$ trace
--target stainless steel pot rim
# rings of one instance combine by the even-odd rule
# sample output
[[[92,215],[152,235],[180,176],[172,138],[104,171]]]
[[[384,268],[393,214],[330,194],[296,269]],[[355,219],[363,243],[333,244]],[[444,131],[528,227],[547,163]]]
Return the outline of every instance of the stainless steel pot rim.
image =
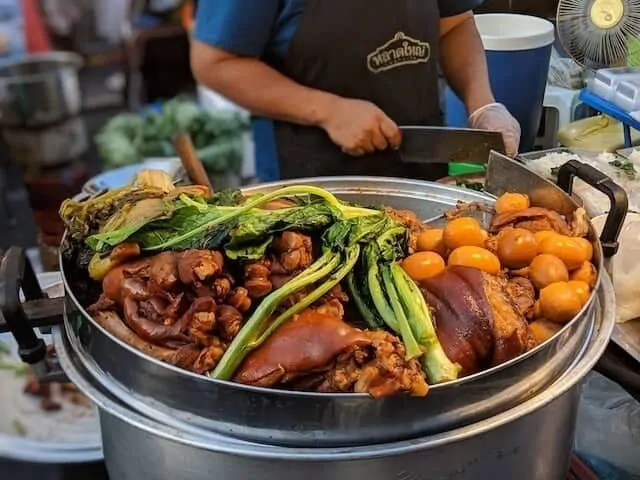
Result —
[[[14,67],[20,65],[26,65],[44,61],[57,61],[64,62],[61,68],[68,68],[78,70],[83,67],[84,63],[82,56],[74,52],[66,51],[53,51],[51,52],[43,52],[30,54],[25,57],[9,60],[0,61],[0,69]],[[40,81],[50,77],[53,72],[53,71],[23,75],[23,74],[4,76],[0,75],[0,85],[32,83]]]
[[[24,438],[14,435],[0,434],[0,457],[18,461],[37,463],[70,464],[91,462],[102,460],[103,456],[100,442],[47,442]],[[62,283],[59,272],[44,272],[37,275],[38,279],[44,291],[50,294],[58,286]]]
[[[451,189],[464,191],[465,195],[475,199],[479,202],[493,202],[496,198],[483,192],[477,192],[462,188],[430,182],[389,177],[344,176],[342,177],[323,177],[305,178],[254,185],[242,190],[248,193],[276,189],[291,185],[314,185],[329,181],[336,182],[345,182],[344,187],[331,187],[331,193],[338,194],[356,193],[385,197],[391,194],[420,199],[439,199],[439,203],[451,203]],[[85,318],[89,318],[94,327],[121,347],[157,365],[182,375],[224,385],[231,388],[268,395],[286,396],[290,398],[339,396],[345,399],[354,398],[367,398],[369,395],[352,393],[332,394],[273,389],[246,385],[209,378],[160,361],[150,356],[145,355],[114,336],[91,318],[91,316],[76,298],[63,270],[61,273],[66,292]],[[581,321],[583,316],[593,303],[596,297],[596,289],[594,289],[589,300],[574,319],[569,322],[553,337],[529,351],[507,362],[469,376],[450,382],[430,386],[431,391],[457,387],[482,379],[526,360],[545,348],[557,336],[568,330],[577,321]],[[401,190],[400,185],[419,187],[429,184],[429,190],[442,190],[442,195],[425,192],[424,196],[416,195],[409,190]],[[352,184],[365,185],[372,181],[376,185],[371,187],[361,186],[356,187]],[[596,246],[602,259],[601,247],[598,242]],[[389,186],[389,188],[380,188],[381,183]],[[62,258],[59,265],[63,265]]]
[[[103,460],[102,445],[64,444],[55,445],[9,436],[0,436],[0,457],[12,460],[35,463],[58,464],[65,464],[88,463]]]
[[[372,446],[337,448],[287,448],[255,444],[216,435],[206,439],[191,436],[185,431],[160,424],[133,411],[107,397],[79,372],[62,346],[64,333],[59,328],[53,329],[54,341],[59,350],[60,362],[72,381],[105,412],[152,435],[160,436],[169,440],[198,448],[227,454],[248,456],[256,458],[302,461],[350,460],[372,458],[410,453],[467,439],[504,425],[540,409],[569,391],[591,370],[606,348],[615,324],[615,298],[612,284],[608,276],[602,274],[602,281],[598,290],[599,302],[599,310],[594,316],[598,323],[596,335],[592,340],[585,354],[559,379],[549,388],[537,396],[513,408],[484,421],[447,432],[428,437]],[[218,439],[215,443],[210,439],[214,437]]]

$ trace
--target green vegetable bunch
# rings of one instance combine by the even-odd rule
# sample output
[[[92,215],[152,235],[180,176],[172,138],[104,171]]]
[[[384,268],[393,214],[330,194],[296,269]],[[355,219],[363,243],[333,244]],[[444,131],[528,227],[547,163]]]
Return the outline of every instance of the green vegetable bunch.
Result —
[[[386,328],[401,336],[408,358],[421,358],[424,369],[430,381],[436,383],[456,379],[460,368],[447,358],[438,340],[430,311],[422,294],[398,263],[408,252],[408,229],[382,211],[346,204],[327,191],[318,187],[299,185],[281,188],[268,193],[252,196],[234,204],[239,196],[218,194],[217,199],[193,198],[185,194],[166,199],[151,198],[121,209],[104,224],[100,231],[86,238],[85,244],[99,255],[107,254],[115,246],[126,241],[137,242],[143,251],[183,250],[190,248],[223,248],[230,259],[246,261],[262,258],[276,233],[289,230],[321,234],[321,256],[310,266],[287,283],[264,298],[235,338],[210,376],[224,380],[229,380],[247,355],[264,343],[275,330],[296,314],[314,304],[338,284],[346,280],[353,299],[368,327],[375,329]],[[292,205],[275,211],[259,208],[274,199],[296,198]],[[282,311],[280,307],[289,296],[302,291],[308,293],[294,305]]]
[[[240,173],[244,154],[243,135],[248,131],[249,123],[247,116],[240,112],[223,110],[217,111],[205,111],[193,102],[177,98],[165,103],[159,112],[151,111],[142,116],[126,113],[115,116],[100,130],[95,139],[97,147],[107,169],[120,167],[140,162],[146,158],[157,157],[172,157],[176,155],[171,139],[178,130],[189,133],[208,174]]]

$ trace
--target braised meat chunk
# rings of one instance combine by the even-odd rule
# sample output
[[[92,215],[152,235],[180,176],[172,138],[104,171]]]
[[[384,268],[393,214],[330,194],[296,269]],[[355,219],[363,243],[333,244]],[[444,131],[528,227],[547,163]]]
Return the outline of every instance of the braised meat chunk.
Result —
[[[518,211],[511,211],[495,215],[492,221],[490,229],[491,233],[496,233],[508,226],[529,230],[533,232],[548,231],[554,231],[563,235],[572,235],[571,228],[563,216],[554,211],[538,207],[531,207],[524,210]]]
[[[182,252],[163,252],[155,256],[123,264],[111,270],[103,280],[103,295],[89,310],[98,322],[123,341],[156,358],[201,373],[205,373],[215,367],[228,345],[238,333],[244,322],[243,314],[252,307],[247,289],[234,286],[233,277],[224,270],[224,258],[220,252],[204,250],[189,250]]]
[[[531,345],[527,323],[520,309],[507,290],[508,285],[505,279],[469,267],[449,267],[443,273],[422,282],[423,294],[433,309],[438,337],[448,357],[462,367],[462,376],[478,372],[482,369],[505,362],[527,351]]]
[[[398,339],[387,333],[363,331],[350,326],[337,316],[309,308],[281,327],[259,348],[247,357],[236,373],[235,382],[267,387],[273,386],[293,388],[314,385],[315,390],[323,392],[348,392],[369,393],[374,396],[383,396],[404,392],[422,396],[427,394],[427,385],[419,363],[414,360],[406,361],[404,347]]]

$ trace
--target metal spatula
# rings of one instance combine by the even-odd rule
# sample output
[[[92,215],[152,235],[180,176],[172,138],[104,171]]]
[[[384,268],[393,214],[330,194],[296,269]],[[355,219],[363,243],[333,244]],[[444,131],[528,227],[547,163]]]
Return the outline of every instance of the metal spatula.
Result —
[[[499,132],[493,131],[459,128],[414,126],[400,126],[403,137],[399,152],[403,162],[423,164],[428,163],[445,163],[456,162],[485,164],[492,149],[499,152],[505,152],[502,136]]]
[[[488,193],[499,196],[507,192],[527,192],[532,205],[556,211],[564,216],[570,216],[576,208],[570,196],[553,183],[536,174],[521,163],[514,160],[507,156],[492,150],[488,158],[485,189]]]

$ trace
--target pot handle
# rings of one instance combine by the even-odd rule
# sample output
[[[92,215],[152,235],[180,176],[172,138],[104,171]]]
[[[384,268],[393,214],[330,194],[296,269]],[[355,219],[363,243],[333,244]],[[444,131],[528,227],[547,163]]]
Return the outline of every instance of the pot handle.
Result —
[[[557,185],[568,194],[572,195],[573,183],[575,176],[609,197],[610,207],[600,239],[605,257],[608,258],[616,254],[619,246],[618,240],[628,209],[628,198],[626,192],[609,177],[592,166],[576,160],[570,160],[560,167],[557,179]]]
[[[47,299],[41,288],[32,265],[23,248],[19,247],[10,247],[4,254],[0,260],[0,310],[2,314],[0,321],[0,332],[11,332],[18,345],[18,352],[23,362],[30,364],[38,364],[46,359],[47,348],[45,342],[35,334],[34,328],[44,327],[62,323],[63,299]],[[25,302],[21,302],[20,291],[24,296]]]

